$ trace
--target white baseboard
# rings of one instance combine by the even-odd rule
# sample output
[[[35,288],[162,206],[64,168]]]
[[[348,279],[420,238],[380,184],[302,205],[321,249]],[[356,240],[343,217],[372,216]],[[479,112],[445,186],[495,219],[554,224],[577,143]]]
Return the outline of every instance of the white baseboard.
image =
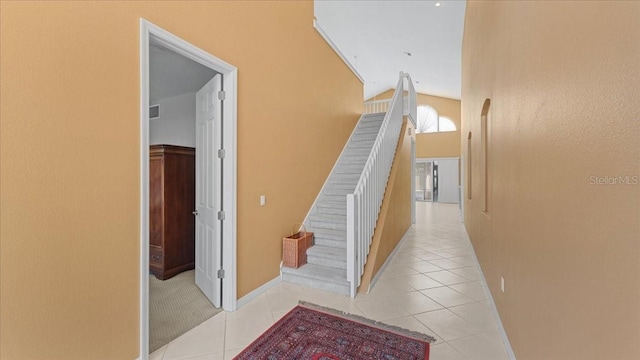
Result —
[[[255,289],[246,295],[241,298],[237,300],[237,305],[236,310],[240,308],[256,298],[260,295],[264,293],[278,284],[282,281],[280,275],[277,277]]]

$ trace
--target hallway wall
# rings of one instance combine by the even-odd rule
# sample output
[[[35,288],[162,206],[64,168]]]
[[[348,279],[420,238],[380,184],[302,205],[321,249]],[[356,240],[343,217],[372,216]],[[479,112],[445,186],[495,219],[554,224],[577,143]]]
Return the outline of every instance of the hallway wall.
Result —
[[[362,112],[362,84],[313,28],[313,1],[109,1],[12,1],[1,1],[0,6],[0,94],[1,139],[0,180],[0,319],[0,356],[3,360],[108,359],[132,360],[138,357],[139,327],[140,170],[139,71],[140,17],[146,19],[238,68],[238,214],[238,298],[279,275],[283,235],[304,218]],[[267,196],[267,206],[260,206],[259,195]]]
[[[471,200],[465,198],[465,223],[517,359],[640,359],[640,240],[640,120],[640,2],[481,2],[471,1],[467,6],[463,46],[462,127],[463,161],[468,162],[467,135],[471,131]],[[481,112],[486,98],[490,100],[486,141],[482,137]],[[485,182],[484,141],[488,144],[488,186]],[[505,292],[500,291],[501,275],[505,281]],[[465,169],[465,186],[469,175]]]

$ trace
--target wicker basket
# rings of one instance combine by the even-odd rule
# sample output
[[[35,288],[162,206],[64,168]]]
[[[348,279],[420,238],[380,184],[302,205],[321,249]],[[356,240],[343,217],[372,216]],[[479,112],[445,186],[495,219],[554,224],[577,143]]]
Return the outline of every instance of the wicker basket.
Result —
[[[303,224],[294,224],[291,235],[283,238],[283,266],[294,268],[298,268],[307,263],[306,250],[313,245],[313,232],[307,232]],[[301,225],[297,232],[294,230],[296,225]]]

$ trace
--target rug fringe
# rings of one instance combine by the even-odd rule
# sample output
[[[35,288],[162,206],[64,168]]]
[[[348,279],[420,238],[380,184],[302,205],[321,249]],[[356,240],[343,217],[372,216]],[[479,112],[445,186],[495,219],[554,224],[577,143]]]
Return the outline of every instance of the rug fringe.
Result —
[[[409,337],[419,339],[431,343],[437,341],[434,337],[414,331],[376,321],[357,315],[352,314],[339,310],[323,306],[300,300],[299,305],[313,310],[317,310],[343,317],[349,320],[357,321],[366,325],[371,325]]]

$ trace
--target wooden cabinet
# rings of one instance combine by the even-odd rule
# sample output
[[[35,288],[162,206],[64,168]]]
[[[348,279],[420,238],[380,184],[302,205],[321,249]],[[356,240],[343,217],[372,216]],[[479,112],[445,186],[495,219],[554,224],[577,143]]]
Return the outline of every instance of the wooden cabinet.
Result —
[[[168,145],[151,145],[150,150],[150,166],[149,170],[150,186],[149,202],[150,206],[150,271],[159,279],[165,280],[172,277],[181,272],[194,268],[195,262],[195,221],[193,213],[195,209],[195,152],[194,148]]]

